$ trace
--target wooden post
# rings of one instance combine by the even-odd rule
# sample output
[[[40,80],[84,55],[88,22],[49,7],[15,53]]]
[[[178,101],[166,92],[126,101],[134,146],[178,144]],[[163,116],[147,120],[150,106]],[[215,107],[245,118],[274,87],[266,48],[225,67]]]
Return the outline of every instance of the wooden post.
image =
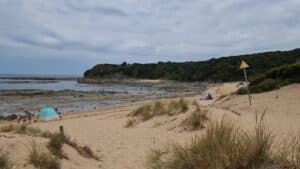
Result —
[[[64,135],[64,129],[62,125],[59,126],[60,133],[63,137]]]
[[[240,67],[240,69],[243,69],[245,81],[247,84],[248,97],[250,105],[251,106],[252,105],[250,93],[250,83],[248,81],[246,69],[250,67],[249,66],[245,61],[242,61]]]
[[[248,81],[246,70],[244,67],[243,72],[244,70],[244,75],[245,81],[247,84],[248,97],[250,105],[251,107],[252,104],[250,92],[250,83]]]

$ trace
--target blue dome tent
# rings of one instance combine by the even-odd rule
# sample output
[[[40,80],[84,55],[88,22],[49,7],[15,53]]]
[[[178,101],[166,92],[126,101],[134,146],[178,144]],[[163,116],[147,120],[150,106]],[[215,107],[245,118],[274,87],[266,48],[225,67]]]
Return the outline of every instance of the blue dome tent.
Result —
[[[40,112],[39,113],[39,119],[42,120],[47,121],[57,119],[59,119],[58,113],[51,107],[49,106],[45,106],[47,107],[42,108]]]

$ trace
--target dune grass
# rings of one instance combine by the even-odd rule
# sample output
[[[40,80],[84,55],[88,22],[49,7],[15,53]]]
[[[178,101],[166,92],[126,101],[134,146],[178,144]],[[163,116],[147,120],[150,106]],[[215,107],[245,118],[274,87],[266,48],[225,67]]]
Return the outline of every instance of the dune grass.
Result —
[[[9,125],[5,126],[2,126],[0,129],[1,132],[11,132],[15,130],[15,126],[13,125]]]
[[[11,169],[12,167],[12,165],[8,155],[8,152],[4,151],[1,147],[0,150],[0,169]]]
[[[54,133],[50,138],[50,140],[47,147],[49,148],[50,152],[54,155],[59,158],[66,158],[66,157],[63,153],[62,146],[63,148],[64,140],[64,136],[62,134],[58,133]]]
[[[42,152],[39,146],[34,142],[33,142],[31,146],[31,147],[28,160],[32,164],[37,168],[42,169],[60,169],[60,163],[58,159],[50,153],[44,152]]]
[[[48,131],[43,131],[38,128],[34,127],[30,127],[25,125],[7,125],[9,126],[4,126],[0,128],[1,133],[2,132],[11,132],[30,136],[37,137],[49,138],[50,140],[47,147],[48,147],[51,153],[55,156],[59,158],[67,158],[67,156],[63,154],[62,148],[63,144],[66,144],[74,148],[78,153],[84,157],[89,158],[95,159],[96,160],[100,160],[100,158],[87,146],[82,146],[80,145],[74,140],[62,133],[52,133]]]
[[[87,146],[83,146],[79,145],[76,141],[72,139],[69,136],[65,136],[64,134],[63,141],[64,143],[72,147],[82,156],[86,158],[90,158],[95,160],[100,161],[100,158],[93,152],[91,148]]]
[[[296,137],[293,137],[288,139],[284,139],[279,147],[277,152],[276,153],[275,160],[280,162],[279,163],[285,168],[298,169],[300,169],[300,136]]]
[[[179,113],[183,113],[187,112],[189,108],[188,103],[184,98],[180,98],[179,100],[173,100],[167,103],[163,103],[162,101],[156,101],[150,104],[147,104],[142,106],[131,112],[129,116],[134,117],[141,117],[142,122],[143,121],[146,121],[153,118],[153,117],[162,115],[166,115],[166,114],[171,116]]]
[[[130,128],[134,126],[137,122],[135,119],[129,118],[131,119],[128,119],[125,125],[126,128]]]
[[[178,101],[174,100],[171,101],[168,106],[168,114],[171,115],[177,114],[180,113],[184,113],[188,111],[189,107],[188,108],[188,103],[184,98],[180,98]]]
[[[273,163],[272,159],[271,148],[273,141],[272,137],[268,130],[261,124],[257,125],[253,133],[237,129],[230,123],[223,120],[223,121],[210,124],[203,137],[194,138],[190,144],[183,146],[176,144],[169,146],[162,150],[153,150],[148,156],[146,164],[148,169],[247,169],[262,168]]]
[[[32,136],[39,136],[46,135],[46,131],[44,134],[39,128],[31,127],[30,127],[24,124],[20,125],[15,125],[9,124],[11,125],[1,127],[0,130],[2,132],[13,132],[17,134],[20,134]]]
[[[208,117],[206,111],[202,110],[198,104],[195,104],[196,108],[182,123],[182,124],[186,129],[191,130],[203,129],[204,127],[205,122],[208,121]]]

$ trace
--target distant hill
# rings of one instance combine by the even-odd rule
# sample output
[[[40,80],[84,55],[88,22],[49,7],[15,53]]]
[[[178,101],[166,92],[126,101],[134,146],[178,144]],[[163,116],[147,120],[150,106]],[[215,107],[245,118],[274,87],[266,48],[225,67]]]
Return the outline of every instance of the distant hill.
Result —
[[[265,73],[274,68],[295,63],[300,60],[300,48],[288,51],[279,51],[233,56],[223,57],[216,59],[212,59],[205,61],[175,63],[177,62],[161,62],[149,64],[137,64],[139,63],[130,64],[124,63],[120,65],[110,64],[100,64],[95,66],[91,69],[86,71],[84,74],[84,78],[95,79],[108,78],[121,77],[130,78],[153,79],[163,79],[183,81],[202,81],[223,82],[244,80],[242,72],[239,68],[239,64],[243,59],[251,66],[248,70],[249,79],[254,80],[260,77]]]

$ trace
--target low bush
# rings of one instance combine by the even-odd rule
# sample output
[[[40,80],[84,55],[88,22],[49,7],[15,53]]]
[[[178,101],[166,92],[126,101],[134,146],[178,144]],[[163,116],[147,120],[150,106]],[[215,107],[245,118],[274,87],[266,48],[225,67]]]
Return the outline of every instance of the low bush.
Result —
[[[34,142],[33,141],[29,156],[29,162],[35,166],[36,168],[43,169],[60,169],[60,163],[58,159],[50,153],[43,152],[41,151],[39,146]]]

